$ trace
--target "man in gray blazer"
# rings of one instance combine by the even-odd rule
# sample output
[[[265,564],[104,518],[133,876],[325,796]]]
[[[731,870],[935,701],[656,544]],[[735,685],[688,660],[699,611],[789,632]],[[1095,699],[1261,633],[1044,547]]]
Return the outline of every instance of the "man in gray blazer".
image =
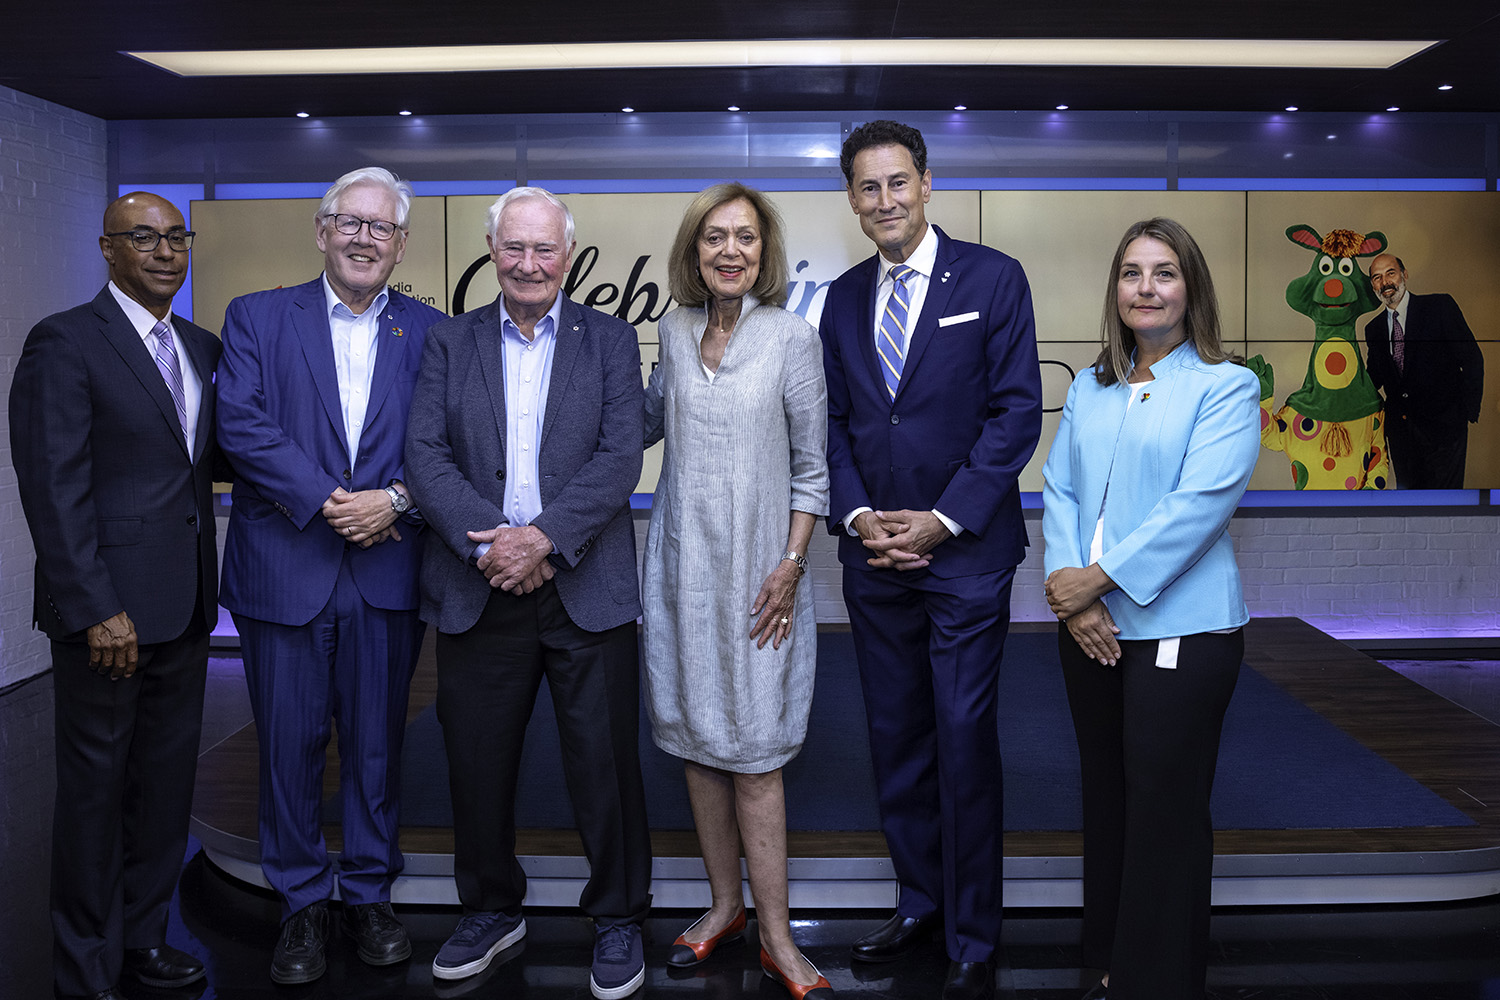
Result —
[[[465,915],[434,961],[434,977],[451,980],[477,974],[526,933],[520,909],[527,882],[515,855],[515,796],[522,743],[540,681],[545,675],[555,706],[568,788],[592,874],[579,903],[597,925],[590,989],[601,1000],[616,1000],[635,991],[645,979],[640,927],[649,907],[650,849],[638,750],[638,658],[635,620],[641,612],[629,499],[642,467],[642,390],[638,341],[633,327],[561,295],[574,247],[574,219],[560,200],[542,189],[522,187],[501,196],[488,211],[487,239],[502,291],[496,302],[430,327],[409,418],[406,448],[406,481],[429,526],[421,576],[421,616],[437,629],[438,711],[447,746],[455,832],[455,879]]]

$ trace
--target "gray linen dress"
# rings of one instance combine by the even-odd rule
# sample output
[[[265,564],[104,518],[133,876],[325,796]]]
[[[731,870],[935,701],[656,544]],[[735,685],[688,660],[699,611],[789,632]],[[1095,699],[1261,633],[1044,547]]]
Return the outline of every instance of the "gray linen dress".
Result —
[[[660,321],[660,363],[651,376],[645,404],[647,446],[665,437],[664,459],[646,542],[643,583],[645,688],[655,744],[666,752],[711,767],[742,773],[763,773],[780,767],[797,755],[805,735],[814,682],[817,634],[810,580],[798,585],[791,633],[776,651],[769,642],[759,651],[750,636],[752,602],[786,548],[790,510],[827,514],[826,397],[820,339],[801,317],[748,296],[717,373],[710,382],[698,353],[706,325],[705,307],[679,307]]]

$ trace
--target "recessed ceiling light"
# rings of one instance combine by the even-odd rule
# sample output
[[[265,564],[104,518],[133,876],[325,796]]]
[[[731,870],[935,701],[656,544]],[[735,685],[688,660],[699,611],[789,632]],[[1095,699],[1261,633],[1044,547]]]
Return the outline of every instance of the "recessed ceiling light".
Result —
[[[398,115],[403,116],[411,116],[412,112],[409,110],[403,110],[398,111]]]
[[[726,109],[731,112],[737,112],[741,110],[740,106],[731,104]]]
[[[959,104],[954,106],[954,111],[967,111],[967,105]]]
[[[1299,107],[1295,105],[1287,105],[1284,110],[1288,112],[1295,112],[1299,110]]]
[[[1327,140],[1334,140],[1337,138],[1336,134],[1329,134],[1325,136]]]
[[[1396,112],[1400,110],[1399,106],[1393,106],[1386,107],[1386,112]]]
[[[1283,159],[1289,159],[1294,157],[1294,153],[1289,151],[1283,154]]]
[[[1448,91],[1453,89],[1453,86],[1450,84],[1444,84],[1436,88],[1442,91]]]
[[[310,117],[309,113],[305,111],[296,112],[296,117],[304,119]]]
[[[1056,106],[1056,110],[1060,111],[1069,109],[1069,105],[1065,104],[1060,104]]]
[[[624,113],[633,113],[635,109],[629,106],[625,106],[620,109]]]

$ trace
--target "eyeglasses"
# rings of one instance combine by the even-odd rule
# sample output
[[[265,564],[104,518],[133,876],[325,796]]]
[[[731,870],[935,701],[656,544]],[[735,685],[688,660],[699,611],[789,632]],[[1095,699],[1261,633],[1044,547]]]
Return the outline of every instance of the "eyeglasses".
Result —
[[[383,241],[389,240],[401,229],[395,223],[378,219],[370,220],[347,214],[335,214],[323,217],[331,220],[334,227],[339,233],[352,236],[358,234],[363,226],[368,226],[370,234],[373,238]]]
[[[191,248],[196,232],[177,229],[168,233],[161,233],[147,228],[139,228],[130,231],[106,233],[106,237],[129,236],[132,246],[138,251],[145,253],[154,252],[164,238],[167,242],[173,252],[187,252]]]

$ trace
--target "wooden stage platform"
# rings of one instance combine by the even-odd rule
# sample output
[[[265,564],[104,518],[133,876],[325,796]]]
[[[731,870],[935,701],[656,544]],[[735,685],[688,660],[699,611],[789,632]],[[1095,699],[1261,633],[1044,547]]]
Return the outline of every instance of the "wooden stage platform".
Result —
[[[1471,898],[1500,893],[1500,729],[1295,618],[1268,618],[1248,624],[1245,661],[1255,670],[1473,820],[1473,825],[1365,829],[1217,830],[1214,901],[1218,905],[1277,905],[1430,901]],[[208,751],[199,761],[192,830],[216,865],[243,881],[262,886],[256,838],[257,737],[252,723]],[[789,834],[791,901],[795,908],[891,908],[896,890],[885,845],[879,832],[793,832]],[[1075,832],[1014,832],[1004,836],[1006,906],[1081,906],[1081,835]],[[574,906],[588,870],[573,830],[519,830],[518,849],[529,877],[528,905]],[[408,864],[392,893],[396,903],[458,904],[452,880],[452,832],[450,828],[403,827],[401,837]],[[706,906],[708,889],[692,832],[660,831],[653,834],[655,903],[666,908]],[[436,678],[430,635],[412,687],[409,722],[435,699]],[[330,747],[326,792],[333,793],[337,774],[336,747]],[[324,829],[331,851],[339,850],[339,826]],[[1014,631],[1053,631],[1052,625],[1016,624]]]

